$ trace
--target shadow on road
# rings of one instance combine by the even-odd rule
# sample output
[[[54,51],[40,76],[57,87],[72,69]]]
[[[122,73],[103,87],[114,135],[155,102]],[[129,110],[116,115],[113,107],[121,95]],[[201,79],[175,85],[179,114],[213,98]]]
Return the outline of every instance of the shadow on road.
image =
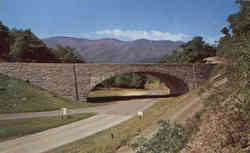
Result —
[[[88,97],[87,100],[88,102],[95,103],[104,103],[118,101],[124,101],[128,100],[141,99],[145,99],[160,98],[164,98],[175,97],[179,95],[175,95],[173,94],[171,95],[151,95],[135,96],[117,96],[101,97]]]

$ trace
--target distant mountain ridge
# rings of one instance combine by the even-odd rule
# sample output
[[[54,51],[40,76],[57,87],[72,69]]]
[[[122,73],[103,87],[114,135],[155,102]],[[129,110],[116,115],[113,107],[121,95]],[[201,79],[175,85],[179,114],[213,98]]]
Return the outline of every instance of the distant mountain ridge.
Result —
[[[77,49],[78,52],[84,57],[85,61],[89,62],[102,63],[153,63],[157,61],[160,57],[171,54],[173,50],[179,48],[185,42],[177,41],[177,42],[166,40],[155,41],[151,40],[141,39],[133,41],[123,41],[115,39],[110,39],[108,38],[96,40],[91,40],[80,38],[57,36],[58,37],[53,37],[42,39],[47,45],[48,47],[53,48],[58,44],[65,46],[69,46]]]

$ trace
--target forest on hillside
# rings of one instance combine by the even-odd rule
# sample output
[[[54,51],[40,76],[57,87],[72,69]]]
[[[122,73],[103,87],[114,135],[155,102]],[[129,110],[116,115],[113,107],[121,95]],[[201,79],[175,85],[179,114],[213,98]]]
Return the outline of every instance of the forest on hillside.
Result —
[[[59,45],[54,49],[50,48],[31,31],[31,29],[18,29],[14,28],[10,29],[6,26],[0,21],[0,63],[1,61],[8,62],[34,62],[51,63],[49,62],[58,63],[80,63],[84,62],[83,57],[78,54],[74,48],[68,47],[64,47],[60,45]]]

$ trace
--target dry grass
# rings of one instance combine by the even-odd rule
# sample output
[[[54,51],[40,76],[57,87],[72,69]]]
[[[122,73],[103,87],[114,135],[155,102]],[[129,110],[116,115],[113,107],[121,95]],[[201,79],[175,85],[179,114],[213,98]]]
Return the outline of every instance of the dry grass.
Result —
[[[127,89],[115,88],[112,88],[108,89],[97,90],[90,92],[88,96],[91,97],[100,97],[117,96],[124,96],[139,95],[137,96],[142,95],[147,95],[148,91],[149,90],[139,89]]]

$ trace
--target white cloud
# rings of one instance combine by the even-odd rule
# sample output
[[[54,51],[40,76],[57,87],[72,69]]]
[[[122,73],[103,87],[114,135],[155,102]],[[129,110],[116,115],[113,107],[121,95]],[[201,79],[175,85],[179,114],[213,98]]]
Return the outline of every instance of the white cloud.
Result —
[[[95,34],[99,37],[109,37],[118,39],[123,40],[134,40],[141,39],[158,40],[164,40],[181,41],[186,40],[187,36],[184,34],[174,34],[167,32],[163,32],[155,30],[150,31],[136,30],[129,30],[111,29],[105,29],[107,30],[100,31],[96,31]]]

